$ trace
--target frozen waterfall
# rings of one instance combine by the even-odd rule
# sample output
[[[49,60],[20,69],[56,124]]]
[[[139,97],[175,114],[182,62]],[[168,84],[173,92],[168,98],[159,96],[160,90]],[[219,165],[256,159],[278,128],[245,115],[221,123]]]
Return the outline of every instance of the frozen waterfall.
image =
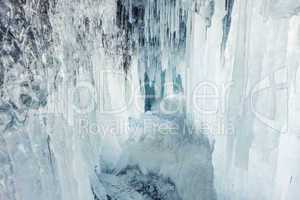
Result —
[[[300,200],[300,90],[300,75],[298,71],[300,63],[300,0],[295,0],[0,0],[0,200],[254,200]]]

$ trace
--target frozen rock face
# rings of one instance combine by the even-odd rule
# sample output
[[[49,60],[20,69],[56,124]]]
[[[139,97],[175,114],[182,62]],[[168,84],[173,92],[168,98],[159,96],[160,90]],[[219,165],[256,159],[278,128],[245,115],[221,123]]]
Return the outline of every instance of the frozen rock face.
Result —
[[[118,176],[127,181],[127,184],[131,186],[136,191],[141,194],[144,198],[145,199],[170,199],[179,200],[181,199],[177,191],[176,185],[169,179],[165,179],[162,177],[156,174],[152,174],[144,175],[138,167],[129,167],[125,169],[118,173]]]
[[[50,52],[51,34],[51,26],[49,22],[48,13],[51,9],[48,1],[41,1],[41,4],[33,4],[22,1],[1,1],[0,6],[0,40],[1,52],[0,65],[1,69],[0,76],[0,91],[1,95],[0,106],[0,138],[1,142],[0,149],[1,160],[0,175],[1,179],[0,196],[1,199],[30,199],[34,198],[49,199],[55,199],[59,197],[57,182],[53,174],[54,160],[50,160],[51,151],[48,147],[46,134],[37,135],[41,127],[36,126],[35,131],[36,137],[32,138],[32,132],[26,130],[24,126],[28,122],[35,117],[28,113],[34,109],[36,110],[46,105],[48,92],[47,87],[48,82],[52,82],[51,78],[47,79],[47,69],[54,72],[56,69],[51,62]]]
[[[0,23],[1,35],[1,59],[0,57],[1,70],[0,75],[1,79],[0,83],[1,89],[1,100],[0,104],[1,108],[1,119],[3,115],[3,130],[16,124],[24,122],[28,109],[37,109],[47,104],[47,82],[43,81],[46,76],[46,69],[51,68],[51,64],[47,65],[47,53],[51,40],[51,27],[47,13],[50,8],[49,2],[44,1],[42,4],[33,6],[21,1],[1,1],[1,8],[0,13],[1,19]],[[32,10],[27,10],[28,6]],[[11,117],[4,117],[8,115]]]
[[[170,179],[164,178],[156,174],[151,173],[146,175],[142,173],[138,167],[134,166],[135,167],[128,167],[124,169],[115,176],[114,175],[102,173],[99,177],[99,180],[103,185],[107,192],[106,197],[108,199],[116,199],[125,200],[129,199],[136,200],[134,199],[156,200],[160,199],[165,200],[170,199],[179,200],[181,199],[176,189],[176,186]]]
[[[214,176],[212,162],[212,152],[211,145],[205,135],[201,133],[197,133],[190,127],[186,127],[183,116],[178,114],[178,116],[168,115],[146,114],[137,121],[135,120],[131,121],[134,132],[124,149],[124,153],[118,165],[119,167],[118,172],[122,177],[124,172],[128,179],[138,172],[132,172],[132,168],[126,166],[139,166],[142,174],[150,176],[154,173],[154,177],[159,176],[167,178],[173,183],[181,199],[185,199],[189,200],[196,199],[216,199],[216,195],[214,187]],[[143,177],[136,176],[143,179]],[[192,178],[185,178],[187,177],[194,177]],[[175,197],[170,199],[176,199]]]

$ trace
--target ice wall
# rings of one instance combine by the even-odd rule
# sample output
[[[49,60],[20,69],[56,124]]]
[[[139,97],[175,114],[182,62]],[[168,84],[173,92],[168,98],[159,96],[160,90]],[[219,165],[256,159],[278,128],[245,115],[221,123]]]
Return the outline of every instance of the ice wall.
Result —
[[[188,5],[194,12],[187,12],[187,32],[184,62],[179,63],[184,66],[184,70],[180,71],[184,81],[184,92],[186,101],[187,116],[193,119],[197,128],[213,133],[209,136],[215,142],[214,161],[216,186],[220,199],[293,199],[300,195],[294,189],[299,183],[296,178],[298,173],[297,168],[299,161],[297,144],[299,140],[297,135],[299,131],[295,117],[298,113],[295,102],[297,90],[295,90],[297,80],[298,56],[299,25],[298,21],[299,9],[299,1],[195,1]],[[195,95],[203,98],[202,102],[195,100]]]
[[[167,193],[170,197],[162,197],[169,200],[174,195],[189,200],[198,195],[197,190],[202,187],[204,194],[198,198],[215,197],[210,146],[203,140],[204,145],[197,146],[207,158],[208,163],[202,162],[201,170],[208,173],[199,173],[194,182],[204,176],[210,183],[206,186],[203,178],[201,185],[194,185],[192,190],[187,188],[184,182],[190,168],[194,168],[200,159],[198,154],[188,161],[192,164],[180,171],[182,163],[177,161],[173,164],[181,173],[180,179],[176,180],[177,187],[172,180],[164,181],[169,175],[156,169],[140,175],[142,179],[151,179],[150,186],[155,188],[157,184],[165,184],[166,191],[135,191],[112,173],[117,169],[121,156],[136,153],[124,151],[129,139],[127,128],[115,130],[108,126],[113,121],[122,121],[123,125],[128,125],[128,117],[137,117],[144,112],[144,101],[149,95],[156,94],[151,100],[151,104],[169,94],[182,91],[181,78],[176,70],[185,59],[181,60],[179,55],[185,57],[185,50],[188,9],[192,2],[188,1],[109,1],[80,0],[72,1],[9,1],[1,1],[1,82],[1,180],[0,197],[5,200],[18,199],[30,200],[37,199],[60,199],[65,200],[82,199],[109,199],[116,196],[122,199],[143,199],[140,193],[149,193],[150,198]],[[143,82],[148,75],[151,94]],[[128,192],[117,194],[123,188],[127,188]],[[162,169],[168,165],[166,161],[161,164]],[[193,145],[192,142],[186,142],[186,146]],[[167,188],[172,186],[171,195]],[[107,180],[113,185],[103,183]],[[121,187],[115,191],[116,184]],[[170,156],[176,156],[172,151]],[[173,173],[172,178],[177,179]],[[176,190],[179,186],[180,193]],[[152,173],[158,174],[152,177]]]
[[[297,179],[299,171],[294,170],[299,162],[297,145],[299,142],[297,125],[294,116],[298,113],[295,103],[296,93],[295,86],[298,63],[292,55],[296,55],[299,37],[298,8],[300,2],[294,1],[232,1],[226,1],[224,14],[224,2],[215,0],[215,12],[207,38],[204,37],[204,26],[199,19],[195,22],[194,29],[195,35],[192,54],[196,57],[192,58],[191,77],[194,87],[202,81],[208,81],[210,91],[214,97],[219,98],[216,105],[214,100],[206,99],[203,108],[213,108],[210,110],[215,112],[194,112],[195,120],[205,121],[206,125],[221,123],[223,127],[220,134],[215,132],[215,144],[214,159],[216,186],[220,199],[298,199],[299,193],[293,188],[300,184]],[[209,127],[208,130],[214,130],[214,127]],[[198,36],[202,34],[202,41]],[[226,28],[230,24],[230,29]]]
[[[108,199],[112,196],[125,199],[142,199],[146,196],[134,190],[127,182],[132,179],[130,173],[139,174],[138,183],[152,182],[150,188],[165,184],[161,193],[145,191],[147,199],[164,194],[188,200],[197,199],[276,199],[293,200],[299,198],[299,129],[299,79],[300,37],[299,0],[96,0],[54,1],[46,0],[19,1],[1,0],[0,5],[0,39],[1,43],[0,72],[0,90],[1,94],[0,113],[0,199],[9,200],[59,199],[64,200],[78,199],[87,200]],[[145,111],[150,111],[149,118],[161,121],[170,120],[173,125],[183,121],[189,122],[181,127],[177,137],[168,136],[149,140],[146,134],[133,139],[139,131],[127,129],[134,120],[136,126],[143,121]],[[111,128],[115,121],[121,121],[124,127],[120,129]],[[187,128],[192,136],[183,135]],[[152,163],[145,157],[151,157]]]
[[[123,36],[116,24],[116,2],[77,1],[71,3],[67,1],[1,1],[1,150],[1,186],[0,199],[94,199],[93,190],[101,190],[101,184],[97,182],[94,168],[99,166],[102,138],[96,134],[88,134],[86,130],[90,125],[98,122],[100,117],[96,112],[101,108],[109,110],[124,104],[126,96],[124,91],[125,85],[125,76],[122,67],[122,46]],[[110,154],[106,155],[112,165],[118,157],[120,149],[119,141],[113,136],[104,141],[110,150]],[[127,116],[125,111],[115,117],[126,120]],[[126,134],[119,133],[123,138]],[[100,73],[107,70],[107,74]],[[86,123],[82,127],[79,123]]]

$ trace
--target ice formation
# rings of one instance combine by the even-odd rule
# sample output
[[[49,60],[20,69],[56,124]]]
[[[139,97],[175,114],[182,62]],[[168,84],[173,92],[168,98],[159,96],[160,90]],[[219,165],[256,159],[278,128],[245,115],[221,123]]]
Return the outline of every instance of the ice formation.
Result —
[[[0,0],[0,200],[226,200],[271,200],[296,200],[300,198],[300,127],[298,120],[300,113],[299,101],[300,27],[300,0],[65,0]]]

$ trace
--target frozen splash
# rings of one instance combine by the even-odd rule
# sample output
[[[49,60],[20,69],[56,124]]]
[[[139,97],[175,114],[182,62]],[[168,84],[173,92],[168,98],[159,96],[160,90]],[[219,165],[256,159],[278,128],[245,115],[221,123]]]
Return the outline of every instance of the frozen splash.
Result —
[[[102,0],[41,0],[23,1],[1,0],[0,5],[0,90],[1,94],[0,109],[0,199],[7,200],[95,200],[110,199],[125,200],[146,199],[199,200],[230,199],[292,200],[300,198],[299,189],[300,162],[299,153],[299,89],[300,37],[299,0]]]

